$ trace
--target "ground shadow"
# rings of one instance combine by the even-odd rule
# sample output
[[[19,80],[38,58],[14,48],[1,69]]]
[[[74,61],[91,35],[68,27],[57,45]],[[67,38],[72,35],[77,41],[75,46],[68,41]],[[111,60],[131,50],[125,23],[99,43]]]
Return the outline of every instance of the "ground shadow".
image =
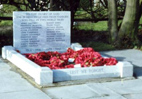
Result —
[[[101,42],[99,41],[103,42],[108,43],[108,38],[109,36],[107,31],[99,31],[85,30],[79,30],[75,29],[72,31],[71,38],[71,42],[91,42],[89,41],[96,42]]]

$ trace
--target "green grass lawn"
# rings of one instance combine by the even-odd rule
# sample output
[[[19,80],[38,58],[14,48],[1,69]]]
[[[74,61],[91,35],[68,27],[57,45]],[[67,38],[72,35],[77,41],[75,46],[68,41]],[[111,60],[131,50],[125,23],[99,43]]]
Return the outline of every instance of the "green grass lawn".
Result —
[[[12,20],[8,21],[10,20],[3,21],[3,19],[0,23],[0,26],[11,26],[13,24]]]
[[[107,25],[107,21],[100,21],[96,23],[88,22],[78,22],[77,25],[74,26],[74,28],[81,30],[85,30],[85,31],[89,30],[96,31],[107,31],[108,27]]]
[[[88,43],[83,42],[85,43],[81,43],[83,47],[91,47],[96,51],[103,51],[116,50],[116,49],[113,45],[101,42],[88,42],[90,43],[86,42]]]
[[[86,30],[99,31],[107,31],[108,29],[108,25],[107,21],[100,21],[96,23],[90,22],[78,22],[77,25],[74,26],[74,28],[79,30],[83,30],[88,31]],[[141,16],[139,24],[142,24],[142,18]],[[118,25],[123,21],[121,20],[119,20],[118,23]],[[142,26],[140,26],[139,29],[142,29]]]

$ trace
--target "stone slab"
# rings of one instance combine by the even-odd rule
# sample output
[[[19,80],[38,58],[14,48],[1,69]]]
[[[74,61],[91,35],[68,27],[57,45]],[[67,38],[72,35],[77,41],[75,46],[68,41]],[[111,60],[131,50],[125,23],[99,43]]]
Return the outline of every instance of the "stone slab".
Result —
[[[95,92],[101,96],[107,96],[116,95],[120,95],[115,92],[111,90],[102,84],[100,83],[88,83],[90,84],[86,84],[90,89],[95,91]]]
[[[79,85],[67,86],[63,87],[49,88],[43,88],[42,90],[48,95],[52,98],[55,99],[126,99],[126,98],[120,95],[99,83],[95,83],[91,84],[92,83],[88,84]]]
[[[2,72],[1,70],[0,75],[1,79],[0,80],[0,89],[1,87],[0,94],[0,99],[50,99],[47,95],[38,89],[34,88],[29,82],[24,79],[18,74],[12,71],[4,71]]]
[[[142,91],[142,85],[141,87],[142,83],[142,80],[138,79],[134,80],[122,81],[113,82],[103,83],[103,87],[104,86],[110,89],[119,94],[126,94],[141,93]]]
[[[100,83],[88,83],[90,84],[86,84],[89,88],[90,86],[90,89],[95,91],[96,93],[100,95],[100,97],[90,98],[91,99],[127,99],[125,98],[119,94],[108,88],[104,86]]]
[[[120,95],[110,95],[112,96],[108,96],[96,97],[92,98],[94,97],[88,99],[128,99]],[[134,98],[133,97],[133,99],[134,99]]]
[[[41,91],[36,89],[32,90],[27,90],[15,91],[17,92],[14,91],[2,93],[0,93],[0,99],[51,99],[51,98]]]
[[[5,71],[0,71],[1,72],[0,75],[3,79],[10,78],[16,77],[21,78],[20,74],[18,74],[15,72],[8,70],[3,70]],[[5,77],[6,78],[4,78],[4,77]]]
[[[1,63],[0,61],[0,71],[6,71],[11,69],[8,64],[7,64],[3,62]]]
[[[142,52],[140,50],[134,49],[125,49],[127,50],[122,50],[108,51],[104,51],[100,53],[102,54],[109,57],[111,56],[116,58],[117,60],[122,61],[128,61],[129,62],[136,67],[142,67],[142,61],[139,61],[139,59],[142,59]]]
[[[127,99],[125,98],[119,94],[115,92],[112,90],[111,90],[108,88],[104,86],[100,83],[88,83],[90,84],[86,84],[89,88],[90,86],[90,89],[95,91],[96,93],[100,95],[100,97],[90,98],[91,99]]]
[[[52,99],[40,90],[31,85],[28,81],[23,78],[22,78],[20,74],[13,71],[11,70],[13,70],[8,64],[4,63],[0,63],[0,79],[1,77],[0,82],[0,99]]]
[[[142,97],[142,93],[136,93],[132,94],[128,94],[122,95],[128,99],[141,99]]]
[[[30,11],[17,11],[13,12],[13,23],[14,41],[14,47],[22,53],[34,53],[44,51],[52,51],[65,52],[70,45],[70,18],[70,11]]]
[[[4,63],[1,59],[1,55],[0,58],[0,63]]]
[[[10,71],[4,71],[0,73],[0,78],[1,76],[0,83],[0,89],[1,87],[0,93],[13,92],[19,91],[28,90],[34,89],[34,87],[24,79],[18,74],[14,72]]]
[[[91,90],[90,89],[88,86],[84,85],[76,85],[74,86],[67,86],[63,87],[49,88],[44,88],[43,91],[49,96],[54,99],[90,99],[92,97],[99,97],[99,96],[95,91]]]

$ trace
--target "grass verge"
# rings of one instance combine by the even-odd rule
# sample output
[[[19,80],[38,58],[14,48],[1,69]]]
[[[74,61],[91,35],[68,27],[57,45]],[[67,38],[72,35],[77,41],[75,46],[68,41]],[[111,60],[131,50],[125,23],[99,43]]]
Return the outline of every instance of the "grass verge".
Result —
[[[108,27],[107,25],[107,21],[100,21],[96,23],[90,22],[77,22],[77,23],[74,27],[75,29],[89,31],[87,30],[98,31],[107,31]]]
[[[84,43],[86,42],[80,44],[84,45],[82,46],[85,47],[91,47],[96,51],[103,51],[116,50],[116,49],[113,45],[101,42],[90,42]]]

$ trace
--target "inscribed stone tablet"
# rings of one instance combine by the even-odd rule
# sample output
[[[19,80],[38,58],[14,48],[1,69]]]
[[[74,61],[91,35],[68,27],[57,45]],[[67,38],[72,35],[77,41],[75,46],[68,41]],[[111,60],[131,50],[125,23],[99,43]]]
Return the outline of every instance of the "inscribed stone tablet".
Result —
[[[70,45],[70,12],[68,11],[53,11],[55,12],[49,11],[45,12],[33,11],[19,11],[13,13],[13,21],[14,39],[14,47],[19,50],[20,50],[21,53],[34,53],[44,51],[54,51],[65,52]]]

